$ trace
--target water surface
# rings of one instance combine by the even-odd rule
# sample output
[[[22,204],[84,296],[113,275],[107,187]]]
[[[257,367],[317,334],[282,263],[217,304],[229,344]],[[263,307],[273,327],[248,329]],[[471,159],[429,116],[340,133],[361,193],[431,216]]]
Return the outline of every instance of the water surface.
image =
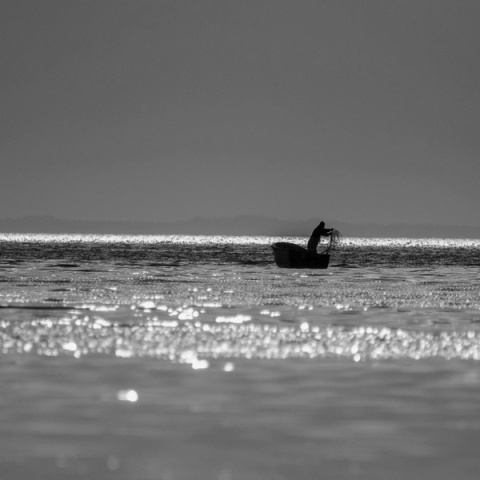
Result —
[[[277,240],[305,244],[304,238],[157,236],[0,235],[0,338],[2,352],[0,434],[0,478],[62,478],[215,479],[408,478],[419,479],[476,478],[478,470],[480,363],[480,241],[428,239],[345,239],[342,248],[333,254],[329,270],[281,270],[273,264],[270,244]]]

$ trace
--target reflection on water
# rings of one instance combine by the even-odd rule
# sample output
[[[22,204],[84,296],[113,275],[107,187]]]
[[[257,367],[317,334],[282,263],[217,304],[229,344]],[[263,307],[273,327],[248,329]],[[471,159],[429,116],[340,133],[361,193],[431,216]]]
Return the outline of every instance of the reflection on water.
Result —
[[[102,318],[86,316],[70,318],[65,315],[54,322],[51,318],[26,321],[0,321],[0,340],[3,354],[24,353],[51,356],[72,355],[77,358],[99,354],[125,358],[150,357],[191,364],[193,368],[208,368],[208,358],[282,359],[347,357],[355,361],[387,359],[418,359],[434,358],[480,360],[480,331],[471,329],[440,329],[410,328],[362,326],[313,326],[305,322],[296,327],[264,323],[252,323],[250,315],[216,316],[214,323],[154,319],[133,324],[111,323]]]
[[[80,478],[193,480],[280,479],[476,479],[480,465],[477,453],[480,436],[479,408],[480,380],[480,240],[346,239],[327,270],[284,270],[274,266],[270,246],[275,240],[305,243],[306,239],[166,236],[0,235],[0,341],[2,353],[0,412],[0,478],[17,480],[38,477],[63,480]]]

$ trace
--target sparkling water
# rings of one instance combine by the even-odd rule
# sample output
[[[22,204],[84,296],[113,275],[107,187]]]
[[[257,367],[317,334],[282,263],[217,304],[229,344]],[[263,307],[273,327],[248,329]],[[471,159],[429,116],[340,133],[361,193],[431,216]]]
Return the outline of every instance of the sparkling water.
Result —
[[[0,331],[2,370],[0,477],[18,479],[41,475],[45,478],[221,479],[404,478],[477,478],[480,434],[480,240],[346,238],[332,256],[328,270],[279,269],[274,263],[270,244],[281,240],[305,245],[305,238],[176,236],[0,235]]]

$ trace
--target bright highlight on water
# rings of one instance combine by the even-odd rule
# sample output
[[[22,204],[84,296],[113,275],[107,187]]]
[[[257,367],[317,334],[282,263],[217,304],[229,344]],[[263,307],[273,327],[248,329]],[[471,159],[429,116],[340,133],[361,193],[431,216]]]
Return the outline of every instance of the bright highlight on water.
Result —
[[[303,243],[301,238],[177,236],[3,235],[1,239],[3,248],[2,265],[3,274],[1,339],[3,352],[82,356],[99,353],[124,357],[147,356],[181,362],[186,353],[194,352],[196,358],[301,358],[346,357],[356,360],[391,358],[441,358],[478,359],[478,326],[480,322],[480,300],[478,270],[480,263],[480,240],[406,239],[344,239],[341,249],[332,254],[331,268],[326,271],[306,269],[278,269],[272,261],[270,245],[277,241]]]

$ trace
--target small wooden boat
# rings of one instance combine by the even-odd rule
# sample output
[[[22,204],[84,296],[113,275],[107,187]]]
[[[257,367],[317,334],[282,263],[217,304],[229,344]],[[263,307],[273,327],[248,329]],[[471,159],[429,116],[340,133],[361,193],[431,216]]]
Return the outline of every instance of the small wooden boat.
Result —
[[[271,245],[272,246],[275,262],[279,267],[286,268],[309,268],[324,269],[328,268],[330,258],[329,254],[325,252],[321,253],[317,253],[309,252],[307,249],[295,244],[286,242],[278,242]]]

